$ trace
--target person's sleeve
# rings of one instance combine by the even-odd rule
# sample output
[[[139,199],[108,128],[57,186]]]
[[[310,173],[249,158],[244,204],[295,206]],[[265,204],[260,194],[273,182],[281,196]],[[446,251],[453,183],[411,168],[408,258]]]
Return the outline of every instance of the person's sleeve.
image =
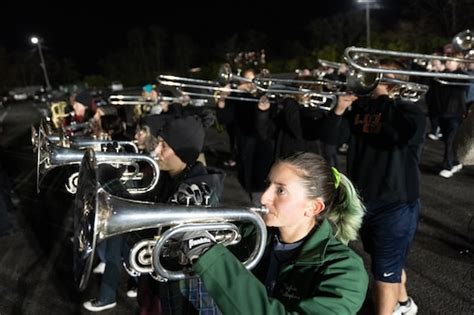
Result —
[[[320,137],[321,141],[327,144],[332,145],[338,145],[339,133],[343,122],[342,115],[337,115],[331,110],[325,117],[320,120],[321,126],[320,133]]]
[[[249,271],[237,259],[232,253],[223,246],[219,244],[214,246],[203,255],[193,266],[194,271],[198,274],[203,282],[206,289],[215,301],[222,313],[227,315],[236,314],[285,314],[286,312],[283,304],[277,300],[268,297],[266,289],[262,283]]]
[[[399,102],[395,110],[394,115],[391,115],[388,120],[382,122],[382,134],[384,134],[387,141],[391,141],[395,145],[406,145],[417,135],[420,125],[420,120],[425,119],[424,113],[419,108],[417,104],[406,102]]]
[[[304,300],[300,303],[300,313],[307,314],[356,314],[360,309],[365,301],[368,285],[368,276],[363,264],[362,260],[355,256],[343,256],[334,259],[326,263],[326,266],[320,267],[325,270],[321,281],[315,294],[311,298]]]
[[[261,110],[257,108],[256,115],[256,128],[257,132],[261,139],[265,140],[270,139],[272,138],[276,129],[276,126],[271,116],[271,110],[261,111]]]
[[[224,108],[220,108],[216,107],[216,117],[219,123],[226,125],[231,123],[234,122],[235,116],[235,110],[236,102],[232,100],[226,99],[225,102],[225,106]]]
[[[297,101],[291,98],[286,98],[283,102],[283,109],[284,121],[286,126],[286,130],[296,139],[303,139],[303,132],[301,124],[300,107]]]
[[[328,266],[317,266],[317,268],[325,268],[320,281],[309,296],[303,299],[295,306],[291,312],[285,309],[285,305],[275,298],[268,297],[266,289],[262,283],[249,271],[222,245],[216,245],[203,255],[193,267],[195,271],[200,277],[209,293],[213,297],[223,314],[333,314],[356,314],[364,302],[368,284],[368,277],[360,258],[350,257],[344,257],[328,262]]]

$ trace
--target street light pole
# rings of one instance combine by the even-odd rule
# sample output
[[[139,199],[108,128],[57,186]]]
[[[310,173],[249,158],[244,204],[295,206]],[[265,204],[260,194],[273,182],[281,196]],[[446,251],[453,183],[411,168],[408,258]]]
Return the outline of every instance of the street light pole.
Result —
[[[366,2],[366,44],[369,49],[371,45],[370,42],[370,3],[368,2]]]
[[[32,37],[31,38],[31,42],[36,45],[38,46],[38,50],[40,58],[40,65],[43,71],[45,81],[46,85],[46,90],[49,91],[51,90],[51,87],[49,79],[47,72],[46,65],[45,63],[41,45],[42,39],[39,38],[35,36],[34,36]]]
[[[357,0],[357,3],[361,4],[365,4],[366,18],[366,46],[369,47],[371,46],[370,29],[370,9],[373,8],[378,8],[377,1],[378,0]]]

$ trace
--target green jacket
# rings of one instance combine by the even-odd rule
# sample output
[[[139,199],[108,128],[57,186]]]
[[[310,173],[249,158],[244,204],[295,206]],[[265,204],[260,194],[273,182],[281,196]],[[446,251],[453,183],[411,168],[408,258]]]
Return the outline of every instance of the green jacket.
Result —
[[[269,297],[265,287],[252,272],[246,270],[242,264],[228,249],[221,245],[215,245],[202,256],[193,267],[195,271],[200,277],[209,293],[213,297],[223,314],[331,314],[356,314],[364,302],[368,285],[368,277],[361,258],[349,248],[334,238],[330,223],[325,219],[310,238],[302,245],[302,249],[297,258],[281,271],[278,277],[277,285],[280,289],[276,291],[273,297]]]

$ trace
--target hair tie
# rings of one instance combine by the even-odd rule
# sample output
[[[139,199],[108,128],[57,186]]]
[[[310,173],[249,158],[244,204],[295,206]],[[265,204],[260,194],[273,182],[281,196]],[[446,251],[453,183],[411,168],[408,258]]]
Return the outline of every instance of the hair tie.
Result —
[[[339,172],[335,167],[331,167],[332,172],[334,177],[335,185],[336,190],[339,186],[340,182],[340,177],[341,177]]]

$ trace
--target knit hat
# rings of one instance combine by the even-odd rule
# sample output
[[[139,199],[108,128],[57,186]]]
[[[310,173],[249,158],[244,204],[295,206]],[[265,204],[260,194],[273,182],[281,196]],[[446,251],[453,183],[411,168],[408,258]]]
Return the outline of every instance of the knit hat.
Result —
[[[88,91],[84,90],[80,92],[75,96],[75,102],[76,102],[80,103],[86,107],[91,108],[92,106],[93,98],[91,94]]]
[[[154,136],[158,136],[159,135],[159,131],[162,130],[167,121],[172,119],[173,118],[167,115],[154,114],[152,115],[148,115],[141,118],[139,124],[141,127],[148,126],[150,130],[150,134]]]
[[[180,159],[187,164],[191,165],[195,163],[203,147],[205,134],[202,124],[197,117],[188,116],[187,117],[179,118],[168,121],[158,135],[162,137],[173,150]]]

